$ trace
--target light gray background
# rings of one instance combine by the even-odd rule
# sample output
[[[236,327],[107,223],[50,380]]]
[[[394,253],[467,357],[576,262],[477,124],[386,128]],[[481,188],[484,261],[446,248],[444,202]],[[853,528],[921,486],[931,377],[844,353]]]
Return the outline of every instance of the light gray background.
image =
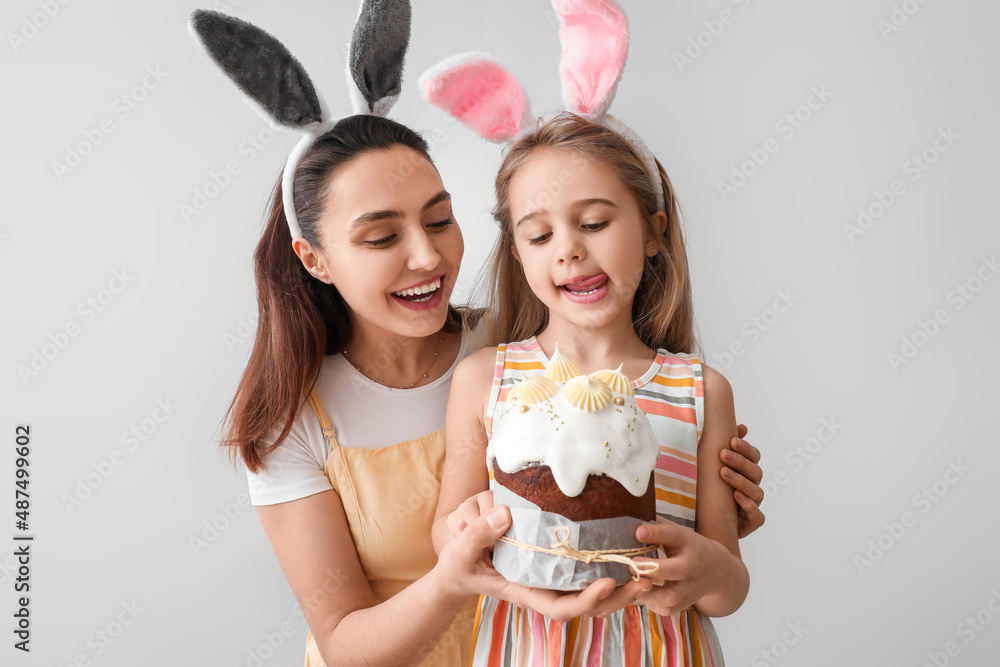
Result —
[[[768,525],[742,544],[753,587],[741,611],[717,622],[728,665],[808,665],[924,665],[954,642],[948,665],[994,665],[1000,652],[1000,597],[995,476],[998,460],[995,420],[999,281],[982,263],[1000,250],[996,219],[998,5],[984,1],[895,2],[917,12],[886,36],[878,22],[892,20],[893,0],[650,2],[624,0],[632,25],[631,55],[612,110],[640,131],[666,167],[684,204],[696,310],[707,358],[729,378],[774,492],[765,504]],[[300,665],[306,627],[252,509],[240,505],[246,479],[223,464],[214,441],[250,348],[244,321],[256,311],[250,263],[266,199],[295,137],[280,134],[250,160],[243,142],[266,127],[193,43],[184,25],[196,2],[8,0],[0,13],[4,135],[0,237],[3,349],[0,499],[0,608],[3,664],[66,665],[80,657],[96,665],[235,665]],[[537,0],[417,2],[404,92],[392,116],[438,136],[433,155],[453,198],[468,246],[457,298],[464,297],[496,232],[488,213],[499,152],[419,100],[418,74],[448,55],[471,49],[490,51],[523,80],[538,113],[559,107],[557,34],[548,3]],[[268,29],[293,49],[336,110],[348,111],[343,54],[357,10],[356,2],[230,0],[231,12]],[[31,494],[33,650],[29,657],[12,649],[14,425],[32,424]],[[725,202],[716,185],[770,137],[781,148]],[[884,215],[850,243],[844,228],[898,178],[906,188]],[[694,62],[680,70],[672,58],[727,8],[734,19]],[[179,212],[231,160],[241,172],[187,223]],[[108,117],[114,127],[78,166],[60,179],[53,166]],[[74,322],[80,329],[37,376],[23,380],[17,369]],[[833,94],[789,139],[775,125],[806,102],[814,85]],[[915,182],[905,170],[910,157],[932,147],[941,128],[959,136]],[[940,309],[944,321],[908,362],[894,368],[889,359]],[[164,74],[125,118],[114,101],[141,84],[148,67]],[[64,499],[100,467],[113,469],[81,504],[68,510]],[[142,609],[109,646],[97,633],[116,630],[125,603]],[[867,568],[856,563],[880,540],[889,550]],[[151,434],[131,449],[122,435],[143,424]],[[105,292],[116,270],[133,276],[120,293]],[[784,313],[769,312],[780,290],[794,299]],[[979,290],[970,301],[948,296],[960,283]],[[154,421],[158,399],[176,406],[162,424]],[[90,318],[78,306],[104,297],[103,310]],[[914,497],[935,484],[942,495],[932,504]],[[819,435],[810,460],[794,454]],[[22,44],[10,37],[32,33],[25,23],[45,24]],[[969,470],[944,482],[951,463]],[[980,631],[962,624],[979,613]],[[722,356],[736,342],[743,354]],[[840,426],[821,432],[824,418]]]

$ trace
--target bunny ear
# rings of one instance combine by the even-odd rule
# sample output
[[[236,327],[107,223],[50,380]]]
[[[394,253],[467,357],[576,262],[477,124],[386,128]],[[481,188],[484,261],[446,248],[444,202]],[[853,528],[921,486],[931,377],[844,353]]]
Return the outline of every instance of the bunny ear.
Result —
[[[247,97],[247,101],[272,123],[278,127],[300,129],[327,119],[324,105],[303,67],[276,38],[252,24],[222,13],[208,10],[195,10],[190,17],[189,30],[210,56]]]
[[[367,113],[385,116],[401,93],[403,67],[411,30],[411,8],[409,0],[363,0],[353,32],[348,65],[349,88],[355,113]]]
[[[517,79],[484,53],[469,52],[448,58],[424,73],[419,80],[420,91],[426,101],[450,114],[485,139],[499,143],[511,140],[531,120],[530,107],[525,91]]]
[[[627,58],[629,39],[627,17],[615,0],[552,0],[554,8],[560,20],[560,36],[562,47],[560,67],[564,102],[569,110],[581,115],[599,116],[605,113],[613,100]]]

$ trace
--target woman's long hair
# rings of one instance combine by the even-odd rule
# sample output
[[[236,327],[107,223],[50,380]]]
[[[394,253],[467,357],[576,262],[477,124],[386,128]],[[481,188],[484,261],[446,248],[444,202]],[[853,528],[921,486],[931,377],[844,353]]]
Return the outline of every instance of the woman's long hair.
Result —
[[[234,462],[241,460],[252,473],[262,469],[264,457],[284,441],[305,398],[319,374],[324,355],[342,352],[351,336],[350,311],[336,287],[311,276],[295,253],[282,202],[280,178],[273,192],[266,227],[253,255],[258,304],[258,327],[250,357],[224,419],[222,444]],[[314,249],[321,249],[323,240],[316,230],[323,211],[337,204],[326,199],[333,172],[365,153],[402,146],[412,149],[431,162],[426,141],[414,131],[394,121],[374,115],[354,115],[341,120],[311,146],[297,167],[293,186],[295,209],[303,236]],[[461,328],[459,313],[450,306],[445,328],[453,331]]]

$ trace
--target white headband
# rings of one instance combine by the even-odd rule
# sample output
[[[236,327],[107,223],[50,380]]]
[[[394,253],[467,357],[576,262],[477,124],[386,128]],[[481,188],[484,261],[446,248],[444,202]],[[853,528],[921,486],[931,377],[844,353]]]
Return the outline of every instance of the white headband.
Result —
[[[562,47],[560,70],[563,100],[567,110],[615,132],[630,144],[642,160],[655,193],[659,210],[666,210],[663,188],[655,158],[642,138],[627,125],[607,112],[614,98],[627,58],[629,35],[627,17],[615,0],[551,0],[560,21],[560,39]],[[485,139],[497,143],[512,143],[534,129],[535,121],[523,85],[486,53],[470,52],[450,57],[424,73],[418,81],[425,100],[450,114]]]
[[[222,13],[208,10],[195,10],[189,21],[189,32],[222,70],[243,92],[245,100],[276,129],[289,129],[303,134],[286,161],[282,176],[282,201],[292,239],[303,236],[294,207],[293,183],[296,169],[302,157],[317,138],[331,129],[340,118],[334,118],[303,67],[276,38],[252,24]],[[404,60],[410,36],[411,8],[408,0],[362,0],[353,32],[347,68],[348,87],[353,113],[386,116],[401,92]]]

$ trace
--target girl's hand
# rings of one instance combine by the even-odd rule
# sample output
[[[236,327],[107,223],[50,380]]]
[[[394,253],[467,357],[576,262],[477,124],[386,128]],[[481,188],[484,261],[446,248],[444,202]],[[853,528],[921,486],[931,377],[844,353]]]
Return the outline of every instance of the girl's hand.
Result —
[[[534,610],[563,624],[579,616],[603,616],[634,602],[638,596],[653,588],[651,581],[630,582],[618,587],[612,578],[600,579],[581,591],[565,592],[532,588],[509,582],[494,569],[490,552],[495,541],[506,532],[511,523],[509,508],[501,505],[472,518],[442,551],[436,568],[447,593],[460,598],[475,594],[486,594]],[[478,510],[479,502],[469,503],[470,514]],[[492,494],[482,499],[492,505]],[[469,500],[474,501],[483,493]]]
[[[474,495],[463,502],[447,516],[447,525],[452,536],[456,536],[463,532],[467,526],[482,515],[487,514],[494,506],[492,490],[487,490]]]
[[[643,542],[659,546],[667,554],[667,558],[655,559],[638,557],[635,562],[653,562],[658,564],[658,570],[649,578],[661,586],[653,586],[650,591],[639,595],[638,601],[663,617],[688,609],[704,596],[717,591],[727,584],[724,580],[727,569],[724,559],[732,559],[731,555],[724,545],[703,536],[690,529],[666,520],[662,523],[642,525],[636,531],[636,538]]]
[[[759,507],[765,495],[760,485],[764,473],[758,464],[762,453],[743,439],[749,430],[745,425],[741,424],[737,428],[739,437],[731,439],[730,449],[723,449],[720,453],[720,458],[723,464],[720,474],[723,480],[734,488],[733,495],[739,507],[738,537],[741,539],[752,533],[764,524],[765,518]]]

